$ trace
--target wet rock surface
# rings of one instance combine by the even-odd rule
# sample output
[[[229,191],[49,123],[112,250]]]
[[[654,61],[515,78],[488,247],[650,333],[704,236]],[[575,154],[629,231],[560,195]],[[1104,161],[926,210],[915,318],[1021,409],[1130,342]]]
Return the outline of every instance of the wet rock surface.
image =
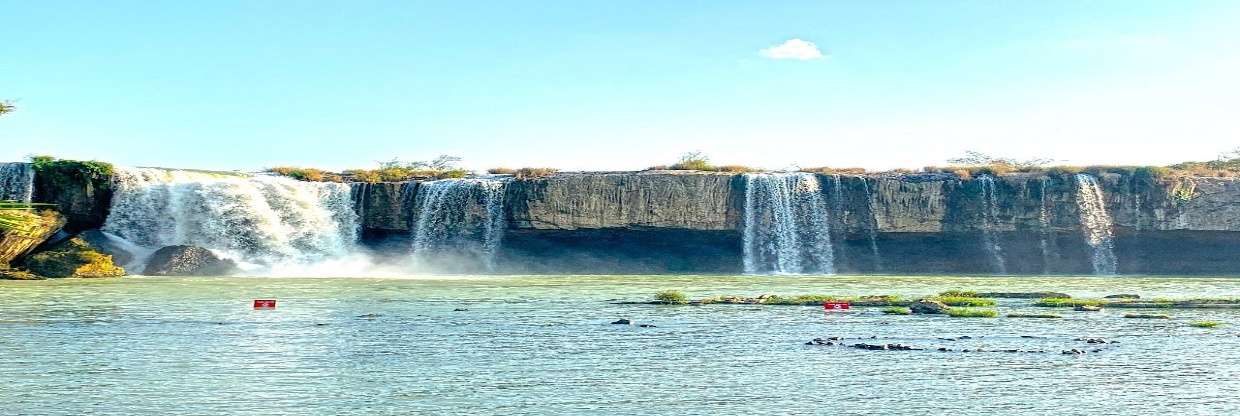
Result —
[[[149,260],[143,274],[151,276],[216,276],[232,274],[238,271],[236,263],[231,260],[220,258],[206,248],[184,245],[177,245],[162,248],[155,252]]]
[[[909,306],[912,313],[917,314],[946,314],[950,308],[942,302],[932,300],[924,299],[916,302]]]

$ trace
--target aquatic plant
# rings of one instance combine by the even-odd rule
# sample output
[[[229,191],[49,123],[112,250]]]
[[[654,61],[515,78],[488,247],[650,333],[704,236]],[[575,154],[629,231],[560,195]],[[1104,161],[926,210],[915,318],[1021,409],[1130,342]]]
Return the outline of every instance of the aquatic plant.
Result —
[[[1217,321],[1211,321],[1205,320],[1207,321],[1196,321],[1190,322],[1190,326],[1198,328],[1214,328],[1223,324]]]
[[[1062,316],[1057,314],[1042,313],[1038,314],[1022,313],[1013,313],[1006,315],[1009,318],[1045,318],[1049,319],[1062,318]]]
[[[947,311],[948,315],[952,317],[981,318],[993,318],[998,316],[997,311],[993,309],[967,308],[952,308]]]
[[[956,290],[950,290],[939,293],[939,297],[968,297],[972,298],[974,297],[978,297],[978,293],[974,291]]]
[[[909,315],[912,313],[910,308],[906,307],[889,307],[882,310],[882,314],[893,315]]]
[[[655,298],[658,301],[667,304],[688,304],[688,297],[682,292],[674,290],[664,290],[656,293]]]
[[[943,303],[949,306],[974,307],[983,307],[994,306],[998,303],[992,299],[981,298],[965,296],[939,296],[937,297],[926,298],[929,300],[935,300]]]

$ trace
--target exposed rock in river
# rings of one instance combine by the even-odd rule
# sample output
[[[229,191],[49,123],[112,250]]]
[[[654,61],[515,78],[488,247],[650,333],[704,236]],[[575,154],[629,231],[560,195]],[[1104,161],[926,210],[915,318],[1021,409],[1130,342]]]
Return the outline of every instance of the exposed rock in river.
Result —
[[[218,276],[231,274],[237,272],[237,265],[231,260],[220,258],[209,250],[201,247],[182,245],[163,247],[153,254],[147,264],[142,274],[152,276]]]

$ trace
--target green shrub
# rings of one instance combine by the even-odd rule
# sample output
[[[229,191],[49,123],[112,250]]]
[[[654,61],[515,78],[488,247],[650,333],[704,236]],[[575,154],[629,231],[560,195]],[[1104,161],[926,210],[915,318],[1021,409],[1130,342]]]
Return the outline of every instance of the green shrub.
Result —
[[[990,309],[968,308],[950,308],[947,312],[948,315],[952,317],[965,317],[972,318],[976,317],[987,318],[992,318],[997,317],[997,311]]]
[[[714,171],[720,172],[731,173],[749,173],[758,172],[761,170],[759,169],[741,165],[724,165],[722,166],[714,167]]]
[[[667,304],[688,304],[688,297],[682,292],[674,290],[665,290],[656,293],[655,298],[659,302]]]
[[[969,297],[971,298],[978,297],[978,293],[974,291],[954,290],[950,290],[948,291],[944,291],[939,294],[940,297]]]
[[[889,307],[882,310],[882,314],[895,315],[909,315],[912,313],[910,308],[906,307]]]
[[[503,167],[492,168],[487,170],[488,174],[503,175],[511,175],[516,174],[517,171],[514,169]]]
[[[1214,328],[1223,324],[1217,321],[1192,321],[1189,325],[1193,327],[1202,328]]]

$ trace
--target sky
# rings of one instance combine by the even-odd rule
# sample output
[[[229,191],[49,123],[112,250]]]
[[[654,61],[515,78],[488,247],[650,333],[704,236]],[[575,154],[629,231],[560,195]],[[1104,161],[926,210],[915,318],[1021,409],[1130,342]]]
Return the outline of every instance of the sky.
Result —
[[[938,165],[969,150],[1016,158],[1048,157],[1064,164],[1159,164],[1208,159],[1240,145],[1240,2],[1232,1],[568,1],[112,1],[0,0],[0,99],[12,100],[18,110],[0,118],[0,161],[16,161],[33,154],[111,161],[117,164],[250,171],[283,164],[337,169],[374,167],[378,161],[430,159],[441,154],[460,156],[467,168],[549,166],[567,170],[633,170],[673,162],[686,151],[702,151],[718,164],[741,164],[772,169],[825,166],[881,169]]]

